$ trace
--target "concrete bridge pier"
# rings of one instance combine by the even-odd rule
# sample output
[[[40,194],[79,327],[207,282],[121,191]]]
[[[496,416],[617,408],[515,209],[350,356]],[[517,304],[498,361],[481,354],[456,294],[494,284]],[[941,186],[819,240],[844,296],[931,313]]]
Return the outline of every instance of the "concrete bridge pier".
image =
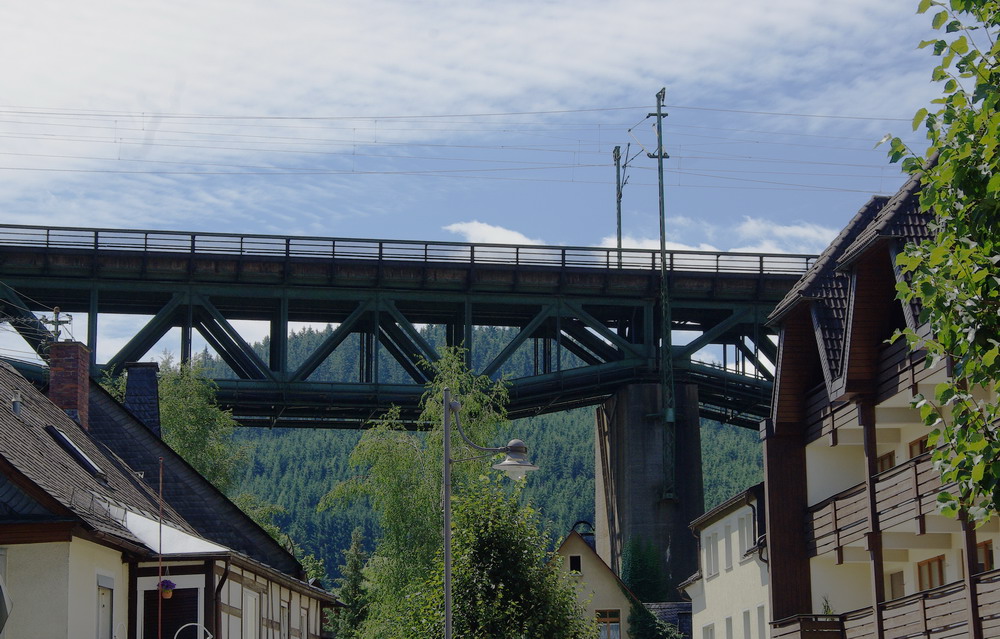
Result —
[[[704,512],[697,385],[679,383],[675,388],[676,419],[672,460],[662,418],[660,386],[655,384],[625,386],[597,409],[595,443],[595,536],[597,552],[616,573],[621,574],[623,553],[630,540],[650,544],[656,549],[667,588],[666,600],[680,600],[676,585],[694,573],[698,568],[697,542],[688,527],[689,522]]]

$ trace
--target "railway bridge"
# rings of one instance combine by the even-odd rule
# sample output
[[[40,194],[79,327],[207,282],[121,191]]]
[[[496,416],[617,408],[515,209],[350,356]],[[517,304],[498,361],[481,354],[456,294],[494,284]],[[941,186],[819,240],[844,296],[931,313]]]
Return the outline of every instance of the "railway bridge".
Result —
[[[813,256],[522,245],[481,244],[136,230],[0,225],[0,314],[42,357],[53,335],[44,321],[53,309],[86,317],[86,343],[92,351],[92,373],[115,372],[147,355],[167,334],[179,334],[181,360],[190,359],[198,335],[227,365],[230,373],[217,379],[219,400],[245,426],[356,428],[391,404],[401,405],[405,417],[414,419],[427,374],[420,362],[438,358],[438,344],[462,345],[475,372],[509,379],[512,418],[585,406],[596,406],[596,462],[598,551],[616,569],[628,538],[645,537],[662,548],[671,581],[678,582],[693,572],[693,541],[685,525],[702,510],[699,416],[752,429],[768,414],[776,347],[763,319],[812,263]],[[134,332],[122,348],[98,362],[103,322],[131,315]],[[332,327],[310,353],[289,356],[289,335],[296,327],[317,324]],[[356,350],[359,366],[338,380],[317,374],[325,361],[343,348]],[[248,321],[267,336],[264,350],[240,334]],[[486,353],[482,330],[501,331],[504,347]]]

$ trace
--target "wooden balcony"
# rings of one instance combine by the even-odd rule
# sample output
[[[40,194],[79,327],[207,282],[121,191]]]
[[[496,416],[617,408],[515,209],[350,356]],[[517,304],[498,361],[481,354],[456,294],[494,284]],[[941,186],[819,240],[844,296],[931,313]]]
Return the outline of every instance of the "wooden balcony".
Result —
[[[968,617],[967,612],[966,590],[963,582],[957,582],[930,590],[924,591],[883,604],[883,626],[885,639],[900,639],[913,636],[942,638],[967,636]]]
[[[807,512],[807,541],[811,556],[823,554],[862,540],[869,529],[868,520],[867,492],[864,484],[860,484],[827,499],[811,507]]]
[[[842,617],[842,621],[844,629],[844,639],[875,639],[877,635],[875,623],[875,617],[873,609],[870,607],[846,613]]]
[[[776,622],[772,625],[771,639],[843,639],[843,624],[839,615],[799,615]]]
[[[946,486],[942,485],[939,472],[934,469],[929,452],[921,455],[876,476],[876,503],[880,526],[884,531],[907,521],[921,518],[926,514],[936,512],[936,496],[943,490],[952,492],[958,489],[954,484]]]

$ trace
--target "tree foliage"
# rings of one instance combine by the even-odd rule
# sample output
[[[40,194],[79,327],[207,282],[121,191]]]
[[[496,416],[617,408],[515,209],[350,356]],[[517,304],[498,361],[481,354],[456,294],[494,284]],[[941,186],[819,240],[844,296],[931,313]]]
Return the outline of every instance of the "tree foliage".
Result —
[[[589,639],[597,636],[597,627],[578,600],[575,585],[561,568],[561,557],[549,550],[552,542],[542,528],[537,510],[519,503],[519,486],[508,492],[498,475],[478,477],[468,482],[453,500],[453,620],[455,636],[471,639],[520,639],[524,637],[545,637],[549,639]],[[419,639],[436,639],[443,634],[443,558],[438,552],[432,572],[411,599],[403,635]]]
[[[342,577],[337,579],[338,586],[337,597],[345,606],[332,621],[334,636],[338,639],[354,639],[367,616],[368,608],[368,595],[363,570],[368,558],[363,546],[363,530],[359,527],[352,532],[351,545],[344,553],[344,563],[341,568]]]
[[[921,331],[901,331],[913,349],[925,348],[931,361],[950,360],[953,373],[950,381],[936,385],[934,398],[919,397],[916,404],[925,423],[930,426],[934,460],[946,482],[958,481],[959,498],[942,494],[943,509],[951,514],[963,512],[978,522],[989,518],[1000,506],[1000,432],[997,427],[1000,414],[995,385],[1000,376],[1000,202],[1000,174],[997,151],[1000,140],[1000,47],[997,37],[1000,20],[1000,3],[995,0],[920,0],[918,13],[932,12],[932,26],[942,32],[941,37],[920,43],[938,58],[931,78],[942,85],[942,96],[934,101],[937,110],[920,109],[914,117],[914,130],[923,125],[930,143],[925,156],[913,155],[898,138],[891,141],[890,160],[902,160],[904,169],[922,175],[920,207],[933,213],[932,239],[908,247],[896,263],[909,280],[897,286],[899,298],[907,302],[919,302]]]
[[[339,484],[324,497],[321,507],[335,508],[352,499],[365,498],[378,517],[381,536],[366,566],[369,608],[358,637],[384,639],[440,636],[443,620],[442,498],[443,388],[449,388],[461,405],[461,426],[473,441],[492,443],[506,422],[507,389],[503,383],[472,374],[465,366],[463,349],[447,348],[438,361],[425,363],[434,374],[422,399],[420,422],[431,429],[425,432],[405,431],[394,408],[362,435],[350,456],[360,475]],[[471,449],[453,432],[453,458],[470,460],[453,464],[453,523],[455,636],[496,638],[534,636],[574,639],[593,636],[594,627],[577,604],[575,589],[559,569],[548,534],[542,531],[537,511],[519,504],[520,488],[508,494],[498,481],[480,475],[488,463],[479,452]]]

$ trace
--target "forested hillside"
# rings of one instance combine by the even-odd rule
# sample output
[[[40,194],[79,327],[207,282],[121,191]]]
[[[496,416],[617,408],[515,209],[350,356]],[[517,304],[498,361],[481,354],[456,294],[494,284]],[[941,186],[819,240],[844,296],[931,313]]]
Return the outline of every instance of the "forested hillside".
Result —
[[[250,462],[237,492],[248,491],[284,509],[276,520],[298,547],[323,559],[329,575],[334,576],[355,527],[363,527],[368,546],[377,534],[365,503],[356,503],[331,511],[317,512],[317,503],[338,482],[360,472],[349,465],[348,456],[360,437],[356,430],[275,429],[238,429],[237,440],[248,446]],[[527,441],[532,459],[543,469],[531,475],[523,494],[534,502],[559,538],[578,520],[594,521],[594,411],[593,407],[513,421],[492,445],[502,445],[515,436]],[[761,480],[761,456],[757,433],[710,422],[702,422],[702,443],[706,509]],[[340,348],[321,366],[312,379],[357,379],[356,349]],[[313,347],[329,334],[330,328],[320,331],[309,329],[294,334],[289,346],[289,359],[293,366],[306,357]],[[477,330],[475,338],[482,351],[477,359],[489,359],[503,348],[511,337],[501,329]],[[210,357],[205,360],[211,376],[226,376],[229,370],[219,361]],[[403,373],[391,362],[380,362],[381,375],[390,379]],[[526,371],[530,361],[526,353],[513,363]],[[428,331],[429,342],[440,342],[440,335],[433,328]],[[262,357],[267,351],[267,342],[255,345]]]

